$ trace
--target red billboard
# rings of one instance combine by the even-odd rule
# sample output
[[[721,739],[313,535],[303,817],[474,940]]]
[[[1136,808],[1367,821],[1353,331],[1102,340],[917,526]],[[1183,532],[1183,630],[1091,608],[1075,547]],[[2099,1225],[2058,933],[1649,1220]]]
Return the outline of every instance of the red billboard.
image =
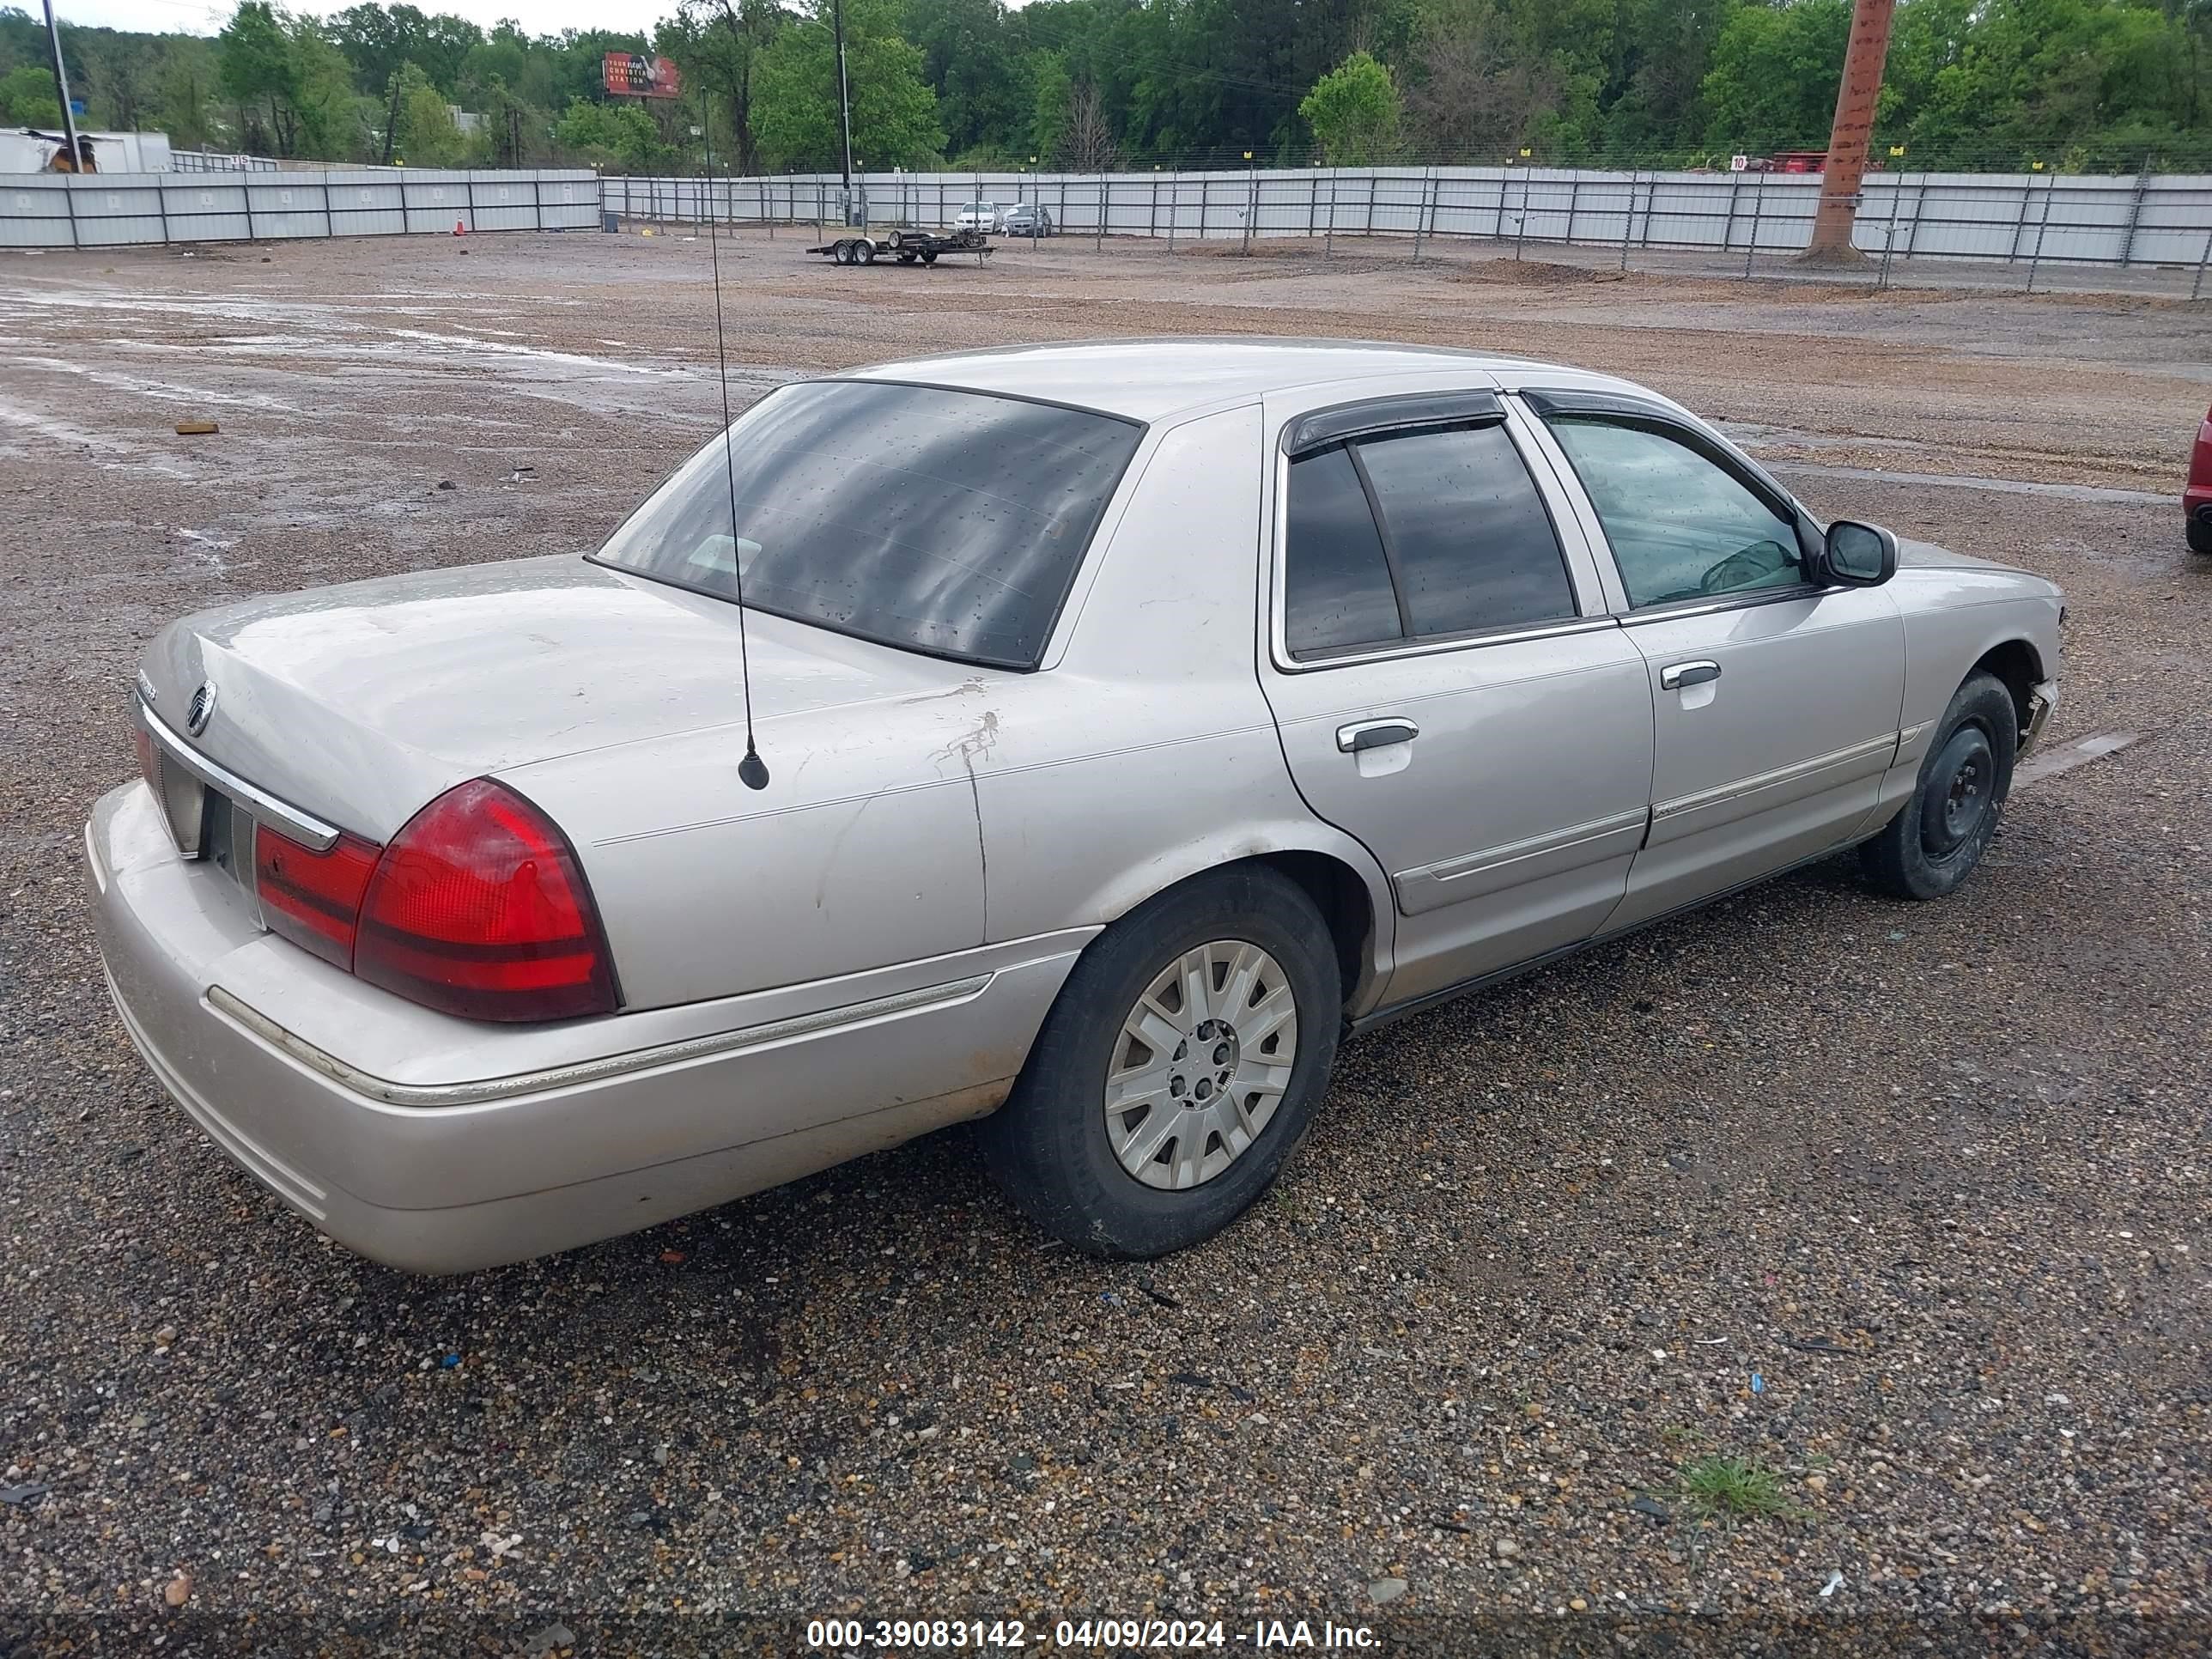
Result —
[[[652,58],[635,52],[609,52],[602,59],[605,89],[611,95],[674,99],[681,94],[681,77],[678,66],[665,57]]]

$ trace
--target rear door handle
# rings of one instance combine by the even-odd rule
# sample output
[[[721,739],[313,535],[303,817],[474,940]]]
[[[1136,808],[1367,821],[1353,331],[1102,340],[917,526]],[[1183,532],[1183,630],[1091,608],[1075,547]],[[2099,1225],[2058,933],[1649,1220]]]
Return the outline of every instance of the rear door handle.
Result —
[[[1662,689],[1678,690],[1713,681],[1721,677],[1722,668],[1717,663],[1708,659],[1675,664],[1665,667],[1661,671],[1660,680]]]
[[[1409,742],[1418,737],[1419,729],[1413,721],[1400,717],[1346,725],[1337,729],[1336,744],[1340,752],[1352,753],[1389,744]]]

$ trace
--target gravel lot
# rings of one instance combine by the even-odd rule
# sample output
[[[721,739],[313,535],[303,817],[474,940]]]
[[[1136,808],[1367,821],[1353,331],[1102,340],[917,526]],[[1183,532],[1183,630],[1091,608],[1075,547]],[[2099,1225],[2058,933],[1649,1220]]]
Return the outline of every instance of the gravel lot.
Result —
[[[931,271],[812,270],[790,234],[725,249],[736,387],[921,349],[1113,332],[1351,334],[1499,347],[1632,374],[1735,424],[1813,503],[2051,574],[2072,599],[2067,696],[2050,743],[2133,732],[2132,747],[2023,788],[1990,860],[1958,898],[1923,908],[1877,900],[1839,860],[1351,1045],[1311,1142],[1269,1202],[1210,1246],[1143,1269],[1042,1250],[954,1133],[636,1237],[469,1279],[411,1279],[343,1254],[236,1171],[158,1092],[111,1014],[81,907],[79,827],[90,800],[131,771],[124,689],[143,641],[170,616],[270,588],[593,545],[714,422],[705,246],[678,237],[496,236],[14,259],[0,301],[0,647],[8,823],[0,860],[0,1649],[349,1651],[336,1626],[384,1632],[392,1650],[799,1651],[811,1617],[1024,1619],[1033,1642],[1064,1617],[1218,1618],[1233,1650],[1266,1618],[1369,1626],[1390,1651],[1879,1650],[2203,1652],[2212,1635],[2212,1297],[2207,1297],[2212,566],[2184,552],[2173,495],[2212,386],[2212,306],[1705,283],[1572,270],[1058,246]],[[1700,1526],[1685,1472],[1725,1455],[1777,1475],[1784,1513]]]

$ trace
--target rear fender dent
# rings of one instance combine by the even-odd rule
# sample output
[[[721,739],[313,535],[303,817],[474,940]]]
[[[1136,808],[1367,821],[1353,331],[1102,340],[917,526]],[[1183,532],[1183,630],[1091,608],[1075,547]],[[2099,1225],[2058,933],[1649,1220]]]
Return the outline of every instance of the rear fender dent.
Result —
[[[1083,902],[1070,905],[1070,914],[1105,926],[1183,881],[1237,863],[1291,854],[1316,855],[1346,870],[1365,892],[1370,923],[1357,980],[1346,988],[1346,1012],[1352,1018],[1368,1011],[1387,980],[1395,947],[1395,905],[1387,878],[1364,846],[1320,823],[1284,823],[1239,826],[1237,831],[1199,837],[1161,850],[1140,864],[1117,872]]]

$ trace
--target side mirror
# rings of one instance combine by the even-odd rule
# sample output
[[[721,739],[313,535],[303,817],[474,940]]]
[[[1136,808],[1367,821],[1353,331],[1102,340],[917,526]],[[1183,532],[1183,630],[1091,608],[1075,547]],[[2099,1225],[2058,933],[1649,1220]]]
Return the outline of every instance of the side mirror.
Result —
[[[1836,584],[1856,586],[1877,586],[1887,581],[1895,574],[1898,560],[1898,540],[1893,531],[1856,521],[1839,520],[1831,524],[1827,530],[1822,561],[1827,578]]]

